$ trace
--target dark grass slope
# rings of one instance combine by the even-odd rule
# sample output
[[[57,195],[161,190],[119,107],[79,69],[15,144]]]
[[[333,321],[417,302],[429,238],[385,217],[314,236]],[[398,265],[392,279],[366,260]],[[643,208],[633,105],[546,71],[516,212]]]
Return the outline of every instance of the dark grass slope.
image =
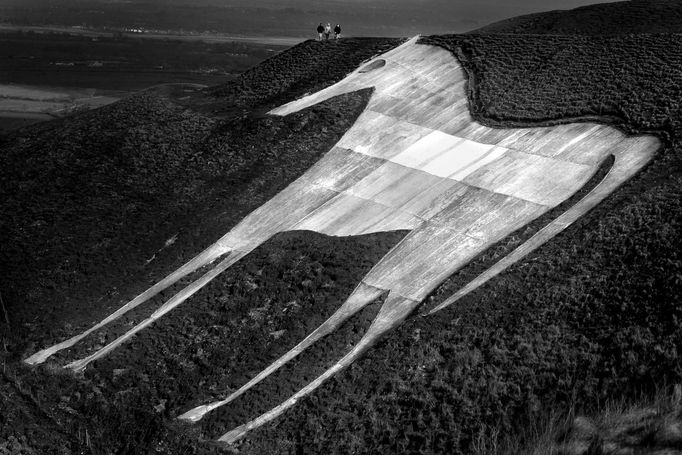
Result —
[[[260,115],[268,107],[330,84],[370,56],[398,43],[386,40],[343,40],[338,43],[305,42],[247,72],[239,82],[193,94],[168,89],[111,107],[111,114],[73,117],[73,134],[57,140],[62,123],[24,130],[5,140],[0,156],[15,172],[2,172],[1,188],[13,205],[4,205],[2,235],[23,247],[15,251],[2,242],[3,267],[14,279],[0,288],[11,310],[0,403],[0,434],[14,450],[31,447],[38,453],[209,453],[213,447],[195,441],[214,437],[245,418],[254,417],[306,383],[360,337],[377,306],[370,307],[329,339],[254,391],[192,429],[171,423],[170,416],[236,386],[315,325],[402,233],[336,240],[308,233],[284,234],[265,244],[189,304],[77,379],[47,367],[32,371],[15,363],[30,341],[66,334],[65,321],[87,322],[92,316],[77,316],[75,310],[101,311],[123,295],[105,296],[100,304],[85,296],[134,292],[190,256],[180,245],[204,245],[269,196],[270,182],[280,185],[302,172],[359,113],[369,93],[350,94],[301,113],[297,118],[276,120]],[[682,65],[675,35],[627,35],[598,39],[583,36],[618,30],[618,17],[635,17],[633,24],[651,24],[651,32],[668,26],[659,8],[643,8],[636,2],[600,6],[599,21],[575,20],[582,10],[536,17],[533,33],[569,33],[577,36],[432,36],[431,41],[457,52],[474,80],[469,103],[476,118],[490,125],[533,125],[595,115],[633,132],[646,131],[658,133],[667,143],[653,164],[562,235],[490,283],[435,317],[412,317],[367,356],[271,424],[249,435],[235,450],[244,453],[471,453],[490,434],[523,434],[549,412],[571,407],[589,414],[606,400],[680,381],[682,249],[679,88],[674,74]],[[526,235],[522,231],[480,257],[433,293],[431,305],[448,297],[463,280]],[[108,135],[130,139],[132,158],[118,160],[137,177],[128,181],[111,166],[97,173],[121,148],[105,148]],[[48,223],[31,225],[51,204],[72,209],[57,229]],[[50,166],[49,151],[60,146],[57,162],[78,146],[64,146],[75,138],[90,145],[60,166]],[[91,257],[111,261],[100,267],[93,260],[64,263],[52,248],[76,259],[91,249]],[[69,183],[70,167],[80,165],[93,177]],[[182,235],[147,266],[143,264],[177,231]],[[29,159],[42,171],[21,177],[23,159]],[[122,127],[114,127],[115,109],[128,109]],[[100,179],[112,188],[100,196],[92,185]],[[131,203],[136,219],[116,214]],[[656,2],[670,16],[671,2]],[[35,299],[30,306],[25,298],[34,287]],[[37,280],[52,276],[53,288]],[[111,214],[93,202],[111,204]],[[81,350],[105,341],[93,338]],[[182,144],[198,144],[184,155]],[[120,223],[115,230],[100,219]],[[149,130],[136,136],[138,123]],[[281,171],[259,177],[268,168]],[[85,195],[72,189],[87,185]],[[97,146],[111,152],[100,157]],[[144,120],[161,112],[167,117]],[[273,143],[260,144],[273,133]]]
[[[289,51],[280,72],[268,66],[248,72],[246,83],[240,79],[214,89],[232,93],[233,98],[218,98],[224,107],[219,116],[200,111],[207,97],[192,87],[164,87],[144,92],[100,110],[26,129],[0,138],[0,230],[4,304],[12,311],[25,305],[42,314],[44,310],[36,302],[67,300],[76,292],[94,292],[104,282],[121,293],[120,287],[132,280],[142,285],[172,269],[203,248],[301,174],[339,139],[363,108],[371,92],[366,91],[344,97],[284,119],[264,117],[260,113],[269,106],[293,99],[301,93],[289,90],[292,79],[305,78],[309,83],[330,84],[345,76],[345,68],[353,68],[371,56],[394,45],[400,41],[375,39],[333,43],[337,59],[334,71],[322,71],[309,65],[310,48],[323,48],[326,43],[306,42]],[[146,266],[146,262],[176,233],[179,239]],[[257,83],[249,90],[239,87],[252,87],[251,79],[263,80],[269,77],[269,90],[261,92]],[[229,109],[237,104],[242,109],[237,113]],[[72,305],[56,303],[61,309]]]
[[[568,11],[554,11],[527,15],[504,20],[491,24],[470,33],[538,34],[567,34],[571,35],[578,34],[598,36],[649,33],[676,33],[682,31],[682,17],[677,0],[629,0],[627,5],[620,4],[616,6],[607,3],[590,5]]]
[[[669,33],[601,37],[581,35],[461,35],[430,37],[426,41],[446,48],[459,55],[475,82],[470,91],[471,98],[470,109],[476,117],[492,125],[523,125],[532,122],[549,123],[567,118],[599,118],[632,133],[655,132],[668,138],[682,136],[679,119],[682,114],[680,103],[682,70],[682,35]]]
[[[204,104],[204,108],[217,113],[251,111],[258,106],[262,109],[275,107],[306,94],[318,91],[341,79],[359,66],[358,62],[362,62],[378,54],[385,52],[402,43],[405,39],[361,38],[349,38],[338,41],[321,41],[308,40],[284,52],[278,54],[245,72],[234,82],[205,89],[206,99],[193,99],[194,105]]]
[[[18,362],[29,353],[88,327],[206,247],[241,219],[303,173],[337,141],[365,108],[371,89],[342,96],[283,119],[262,115],[268,107],[302,94],[290,86],[301,77],[307,84],[330,85],[373,55],[400,43],[392,38],[325,43],[307,42],[289,51],[279,71],[270,64],[218,89],[233,94],[229,97],[201,92],[194,86],[167,86],[145,91],[116,104],[95,111],[17,131],[0,138],[0,291],[3,304],[0,353],[3,361],[0,395],[0,441],[12,441],[0,449],[15,453],[31,449],[38,453],[146,453],[167,439],[165,423],[191,400],[204,399],[230,385],[225,379],[225,367],[244,369],[232,381],[259,370],[286,347],[274,341],[292,344],[338,305],[337,300],[405,233],[396,233],[339,241],[306,233],[291,234],[261,248],[257,256],[271,260],[271,269],[265,274],[247,260],[195,301],[198,306],[160,326],[159,339],[141,338],[140,349],[123,350],[119,368],[95,366],[84,379],[61,375],[52,366],[30,370]],[[323,71],[324,61],[310,67],[309,53],[335,56],[333,70]],[[115,325],[73,351],[98,345],[122,327]],[[140,368],[127,375],[120,371],[129,363],[149,366],[152,376]],[[122,322],[128,322],[151,310],[148,304]],[[213,379],[198,379],[216,361]],[[267,92],[253,80],[269,79]],[[266,300],[291,295],[298,296],[271,303]],[[175,376],[169,376],[161,364],[169,364]],[[343,348],[327,346],[328,356]],[[181,362],[182,348],[193,351]],[[210,332],[210,321],[223,329]],[[351,330],[339,343],[358,334]],[[274,288],[261,284],[260,279],[276,284]],[[327,352],[316,353],[323,363]],[[196,438],[190,437],[187,444],[196,446]]]
[[[227,125],[217,125],[214,119],[184,111],[159,95],[148,93],[129,99],[113,107],[45,127],[46,133],[27,141],[10,142],[2,157],[4,170],[3,213],[3,292],[6,308],[13,316],[18,328],[35,317],[54,323],[54,318],[73,320],[75,313],[88,309],[85,320],[91,320],[95,311],[133,294],[183,263],[219,237],[244,216],[269,199],[310,166],[337,141],[364,107],[370,91],[366,91],[332,101],[328,105],[286,118],[235,119]],[[162,250],[166,241],[177,235],[177,243]],[[40,303],[53,302],[48,312]],[[39,334],[44,331],[40,324],[34,325]]]
[[[11,435],[25,435],[39,453],[74,453],[78,450],[90,453],[211,453],[210,445],[202,444],[226,426],[238,425],[254,413],[267,411],[274,400],[287,398],[304,382],[328,368],[348,346],[360,338],[378,310],[379,301],[356,316],[340,330],[247,395],[247,399],[192,428],[173,422],[173,418],[191,406],[211,400],[239,386],[299,341],[332,314],[369,269],[403,236],[404,232],[370,235],[354,238],[332,238],[309,232],[293,232],[278,235],[256,250],[198,293],[186,304],[88,370],[78,379],[49,365],[33,371],[13,368],[6,379],[12,385],[5,389],[8,399],[16,400],[14,406],[4,403],[3,417],[12,424]],[[68,352],[71,357],[112,337],[119,323]],[[87,429],[91,438],[90,448],[80,435]],[[37,410],[48,416],[45,423],[38,420]]]
[[[600,38],[583,35],[632,31],[631,24],[651,24],[650,31],[667,30],[667,17],[680,17],[678,3],[632,2],[598,6],[599,21],[583,22],[584,10],[536,17],[534,33],[570,33],[574,36],[468,36],[432,37],[428,40],[456,52],[476,81],[470,93],[470,109],[482,123],[499,126],[535,125],[598,117],[631,132],[657,133],[666,143],[653,164],[569,230],[489,284],[437,316],[411,319],[358,363],[272,425],[250,435],[243,447],[245,453],[470,453],[493,435],[506,434],[523,440],[548,413],[571,409],[589,413],[609,399],[654,391],[662,385],[682,381],[681,334],[682,248],[682,169],[680,159],[680,88],[677,74],[682,65],[678,35],[667,33]],[[458,273],[432,295],[434,305],[455,291]],[[513,20],[495,32],[514,32],[517,26]],[[621,28],[619,17],[633,18]],[[648,453],[645,440],[636,450]],[[478,266],[476,261],[459,274]]]

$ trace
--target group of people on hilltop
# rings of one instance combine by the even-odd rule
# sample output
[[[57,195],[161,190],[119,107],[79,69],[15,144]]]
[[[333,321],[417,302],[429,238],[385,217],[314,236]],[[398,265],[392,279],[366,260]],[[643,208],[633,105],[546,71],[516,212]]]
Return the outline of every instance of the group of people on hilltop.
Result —
[[[318,36],[320,41],[324,40],[329,40],[330,35],[332,31],[331,24],[327,23],[325,27],[321,21],[317,28]],[[341,32],[341,27],[337,23],[333,30],[334,34],[334,39],[339,39]]]

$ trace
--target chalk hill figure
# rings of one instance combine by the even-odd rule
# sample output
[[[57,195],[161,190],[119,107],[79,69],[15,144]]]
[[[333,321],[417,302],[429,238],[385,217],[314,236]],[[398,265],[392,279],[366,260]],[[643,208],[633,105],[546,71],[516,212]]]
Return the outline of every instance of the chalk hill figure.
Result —
[[[222,436],[219,441],[231,443],[250,430],[272,420],[339,371],[351,364],[385,333],[398,325],[443,281],[491,245],[565,201],[578,191],[612,155],[615,159],[611,170],[594,190],[502,260],[433,311],[438,311],[471,291],[567,227],[648,163],[661,144],[654,136],[627,137],[615,128],[593,123],[575,123],[558,126],[516,129],[493,129],[475,122],[468,111],[466,74],[452,54],[441,47],[418,44],[417,37],[363,65],[340,82],[324,90],[272,110],[270,114],[284,116],[345,93],[371,87],[375,90],[365,111],[340,141],[315,165],[275,197],[243,219],[238,225],[199,255],[86,332],[26,358],[28,364],[38,364],[124,314],[196,270],[221,259],[202,276],[163,304],[149,318],[93,354],[65,366],[78,371],[108,353],[187,299],[222,272],[277,233],[295,230],[309,230],[333,236],[349,236],[397,230],[412,231],[373,267],[331,317],[295,347],[227,398],[191,410],[179,417],[194,422],[213,409],[229,403],[379,297],[388,294],[375,320],[357,345],[326,372],[276,408]]]

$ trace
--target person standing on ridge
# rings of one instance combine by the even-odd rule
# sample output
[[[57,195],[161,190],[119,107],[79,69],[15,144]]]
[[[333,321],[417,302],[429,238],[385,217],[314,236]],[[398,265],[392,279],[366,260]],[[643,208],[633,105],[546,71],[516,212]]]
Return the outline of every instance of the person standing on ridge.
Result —
[[[331,26],[328,22],[324,29],[325,40],[328,40],[331,32]]]
[[[339,39],[341,32],[341,28],[339,24],[336,24],[335,28],[334,26],[334,38],[335,40]]]
[[[323,22],[320,22],[317,28],[318,35],[319,39],[319,41],[322,41],[323,34],[325,30],[325,28],[322,23]]]

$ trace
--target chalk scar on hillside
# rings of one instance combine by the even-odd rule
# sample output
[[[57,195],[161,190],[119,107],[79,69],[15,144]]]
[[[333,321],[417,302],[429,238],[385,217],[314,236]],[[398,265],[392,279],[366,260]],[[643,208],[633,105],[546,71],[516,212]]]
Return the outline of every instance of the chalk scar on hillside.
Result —
[[[310,335],[229,397],[185,412],[180,418],[195,422],[210,411],[231,402],[376,299],[388,294],[378,314],[359,343],[329,370],[274,409],[222,436],[219,440],[230,444],[248,431],[274,419],[337,372],[348,366],[388,331],[400,324],[438,285],[488,247],[567,200],[586,183],[609,156],[615,156],[613,167],[596,188],[506,257],[431,312],[439,311],[470,292],[566,228],[649,162],[660,145],[654,136],[627,137],[615,128],[593,123],[574,123],[550,127],[494,129],[475,122],[468,111],[465,73],[451,52],[436,46],[418,44],[418,36],[379,57],[383,64],[367,63],[333,86],[272,110],[270,114],[285,116],[346,93],[373,87],[373,94],[364,112],[334,147],[306,173],[242,221],[209,248],[89,330],[25,359],[30,364],[40,363],[59,350],[66,348],[162,291],[193,271],[222,258],[218,264],[166,302],[149,318],[95,353],[65,366],[78,371],[111,351],[191,296],[219,274],[277,233],[295,230],[309,230],[332,236],[350,236],[397,230],[412,231],[372,268],[340,308]]]

